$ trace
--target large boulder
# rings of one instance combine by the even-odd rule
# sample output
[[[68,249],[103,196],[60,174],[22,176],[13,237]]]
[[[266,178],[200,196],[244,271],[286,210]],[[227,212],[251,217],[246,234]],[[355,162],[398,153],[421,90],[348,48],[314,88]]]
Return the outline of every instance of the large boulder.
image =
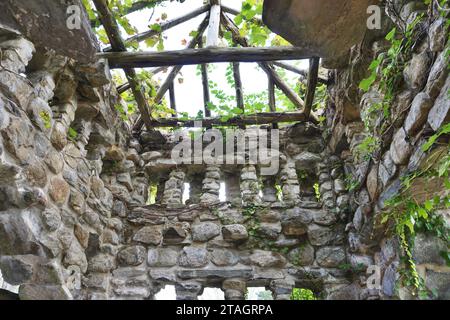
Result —
[[[367,25],[367,20],[371,16],[367,14],[368,8],[371,4],[377,4],[376,0],[341,0],[337,1],[321,0],[264,0],[264,6],[263,19],[270,29],[283,37],[296,46],[302,47],[323,58],[338,58],[345,55],[353,45],[360,43],[368,30]]]

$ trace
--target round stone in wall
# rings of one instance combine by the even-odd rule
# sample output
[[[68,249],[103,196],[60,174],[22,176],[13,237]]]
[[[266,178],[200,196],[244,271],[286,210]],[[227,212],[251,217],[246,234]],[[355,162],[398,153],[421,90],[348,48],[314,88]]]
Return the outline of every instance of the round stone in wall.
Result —
[[[193,226],[192,227],[192,237],[194,241],[203,242],[205,242],[219,235],[220,233],[220,229],[218,225],[212,222],[206,222],[204,223],[197,224]]]
[[[206,266],[208,263],[208,257],[207,250],[203,248],[197,247],[185,247],[179,257],[178,260],[179,265],[183,267],[194,268],[198,268]]]

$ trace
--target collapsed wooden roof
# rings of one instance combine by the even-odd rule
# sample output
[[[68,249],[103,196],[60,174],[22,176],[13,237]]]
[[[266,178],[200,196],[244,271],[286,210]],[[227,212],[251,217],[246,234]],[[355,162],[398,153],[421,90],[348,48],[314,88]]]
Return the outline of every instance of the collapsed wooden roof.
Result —
[[[149,30],[127,39],[122,38],[119,29],[118,24],[108,6],[108,0],[93,0],[99,15],[99,19],[105,28],[110,44],[99,56],[108,59],[111,67],[123,69],[129,83],[119,88],[120,92],[131,89],[141,115],[134,125],[133,130],[140,131],[144,126],[149,130],[159,127],[181,126],[183,127],[194,126],[195,119],[181,119],[176,117],[176,106],[174,96],[174,80],[184,65],[199,64],[201,68],[204,102],[204,116],[203,123],[210,126],[215,125],[236,125],[240,126],[256,124],[276,124],[282,122],[307,121],[317,122],[311,112],[316,88],[319,82],[326,83],[325,79],[318,79],[319,59],[306,49],[295,47],[251,47],[248,40],[240,34],[239,29],[229,17],[240,13],[221,4],[220,0],[210,0],[208,4],[176,19],[163,23],[158,30]],[[237,107],[244,111],[244,101],[239,62],[256,62],[267,75],[269,82],[269,101],[270,113],[238,116],[225,121],[220,118],[211,118],[211,113],[208,107],[210,100],[206,63],[229,62],[233,64],[233,75],[235,83]],[[196,17],[206,12],[208,14],[199,26],[196,34],[184,50],[160,52],[141,52],[135,53],[127,52],[126,43],[140,42]],[[173,67],[154,98],[148,99],[137,78],[135,68],[154,67]],[[307,77],[307,86],[306,101],[302,100],[296,92],[286,84],[273,67],[278,66]],[[163,98],[169,90],[171,108],[175,111],[172,119],[153,119],[151,115],[154,106],[161,103]],[[275,100],[275,87],[281,90],[286,96],[297,108],[298,112],[283,113],[277,112]],[[218,48],[221,26],[231,33],[235,48]],[[299,60],[310,59],[309,73],[277,60]],[[202,42],[207,27],[206,43]],[[161,68],[154,71],[159,72]]]

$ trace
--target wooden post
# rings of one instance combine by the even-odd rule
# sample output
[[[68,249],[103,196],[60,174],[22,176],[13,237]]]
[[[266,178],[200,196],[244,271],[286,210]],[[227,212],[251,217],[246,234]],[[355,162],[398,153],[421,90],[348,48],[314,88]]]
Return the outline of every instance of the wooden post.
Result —
[[[232,63],[233,69],[233,73],[235,85],[236,95],[237,107],[243,111],[244,111],[244,103],[243,90],[241,78],[240,73],[240,67],[239,63],[234,62],[236,63]]]
[[[99,18],[104,27],[112,47],[114,51],[126,51],[126,47],[121,37],[118,25],[109,8],[106,0],[93,0],[95,6],[99,14]],[[125,73],[134,95],[139,111],[148,131],[152,130],[151,123],[150,108],[145,97],[145,93],[137,81],[136,73],[134,69],[124,69]]]
[[[314,100],[315,94],[316,89],[318,81],[318,75],[320,62],[320,58],[313,58],[311,59],[310,60],[310,64],[308,76],[307,89],[306,95],[304,112],[307,117],[309,117],[310,116]]]
[[[211,112],[209,109],[208,105],[210,102],[209,80],[208,79],[208,65],[206,64],[201,64],[202,85],[203,92],[204,108],[204,113],[205,117],[211,117]],[[199,45],[198,43],[199,48],[203,48],[203,39],[201,36],[199,39]]]
[[[271,112],[276,112],[276,107],[275,88],[275,84],[271,78],[269,76],[268,79],[268,89],[269,103],[269,107]],[[278,129],[278,123],[273,123],[273,129]]]
[[[174,113],[172,116],[173,118],[177,117],[177,111],[176,102],[175,89],[174,82],[172,82],[169,87],[170,105],[171,109],[175,112]]]
[[[209,26],[206,39],[206,47],[214,47],[218,46],[219,39],[220,21],[221,9],[220,0],[210,0],[211,9],[210,10],[210,19]]]

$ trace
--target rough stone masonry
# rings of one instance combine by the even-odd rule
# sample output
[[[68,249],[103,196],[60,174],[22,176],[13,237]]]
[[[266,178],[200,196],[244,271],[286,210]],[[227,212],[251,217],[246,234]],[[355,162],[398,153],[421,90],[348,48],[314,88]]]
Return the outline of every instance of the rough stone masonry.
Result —
[[[274,176],[261,176],[256,165],[176,165],[170,158],[175,136],[165,131],[142,132],[137,137],[120,117],[117,106],[123,104],[112,81],[106,60],[86,65],[41,47],[19,32],[0,27],[1,66],[0,71],[0,269],[5,283],[19,287],[19,299],[152,299],[165,285],[175,285],[177,300],[196,299],[208,287],[222,288],[227,299],[244,299],[247,287],[264,287],[271,290],[275,299],[289,299],[293,288],[307,288],[323,299],[407,299],[409,292],[395,287],[401,262],[398,240],[387,237],[374,227],[386,199],[398,191],[402,174],[419,166],[428,156],[421,151],[424,129],[435,130],[450,119],[448,95],[450,81],[444,50],[448,38],[443,19],[429,12],[429,32],[422,38],[404,72],[405,83],[394,107],[407,112],[397,121],[392,135],[385,138],[388,148],[379,163],[359,160],[355,152],[365,135],[361,118],[367,100],[377,96],[377,92],[359,93],[357,87],[374,55],[384,48],[383,38],[395,21],[394,17],[379,36],[354,46],[349,53],[346,67],[329,72],[334,80],[329,87],[330,100],[325,128],[303,123],[282,127],[280,137],[280,171]],[[418,235],[413,251],[419,271],[427,286],[443,299],[450,298],[450,272],[439,252],[447,249],[442,241],[427,235]],[[377,264],[381,269],[380,288],[368,288],[366,268]],[[406,1],[400,14],[404,20],[424,10],[420,1]],[[364,188],[356,192],[350,191],[345,180],[349,176],[355,177]],[[220,195],[221,185],[225,186],[225,202]],[[401,1],[388,1],[388,6],[398,6]],[[185,189],[189,184],[189,196],[186,202]],[[448,220],[449,211],[440,212]]]

